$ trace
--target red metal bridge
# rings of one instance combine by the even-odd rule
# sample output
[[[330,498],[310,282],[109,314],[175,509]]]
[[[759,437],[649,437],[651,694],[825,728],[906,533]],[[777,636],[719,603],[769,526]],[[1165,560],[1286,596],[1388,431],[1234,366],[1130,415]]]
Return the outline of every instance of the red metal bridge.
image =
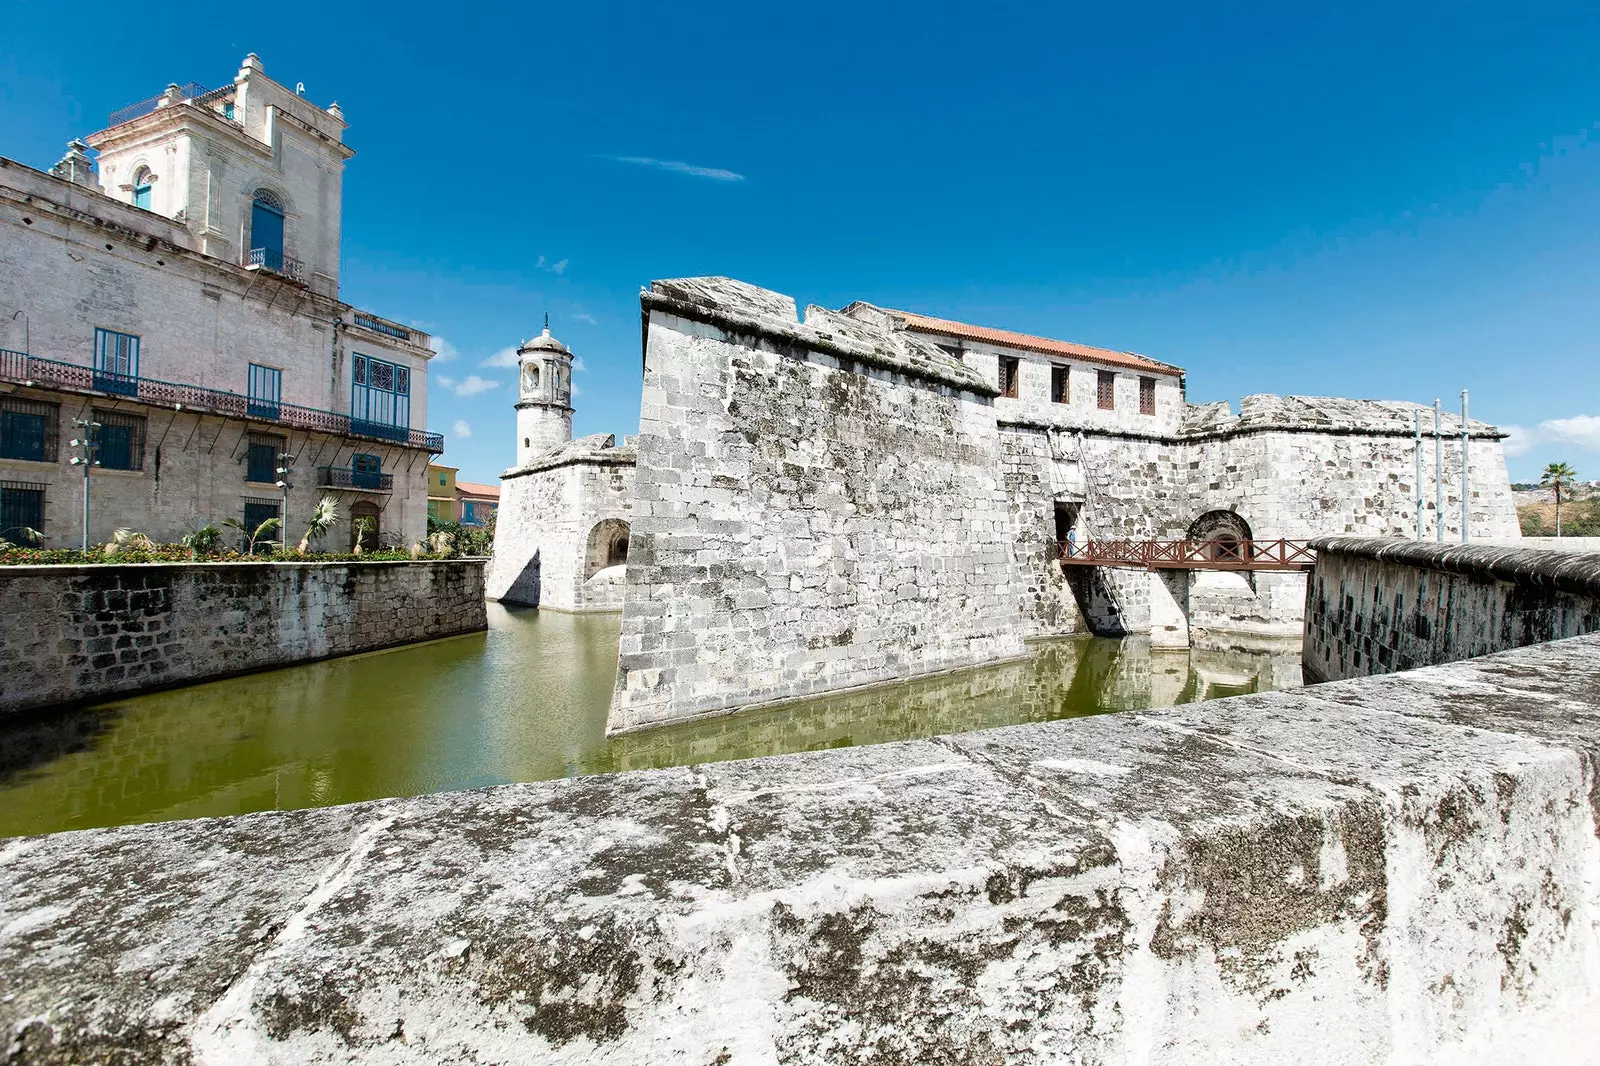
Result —
[[[1059,559],[1062,565],[1128,567],[1150,569],[1189,569],[1255,571],[1306,571],[1313,567],[1317,555],[1304,540],[1249,540],[1226,537],[1210,540],[1091,540],[1081,544],[1061,541],[1057,546]]]

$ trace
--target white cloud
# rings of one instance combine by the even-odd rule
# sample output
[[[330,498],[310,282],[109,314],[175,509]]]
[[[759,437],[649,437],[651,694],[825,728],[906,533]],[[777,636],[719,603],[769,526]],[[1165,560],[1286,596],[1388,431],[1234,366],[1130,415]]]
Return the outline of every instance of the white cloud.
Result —
[[[1539,432],[1541,438],[1551,443],[1564,444],[1590,451],[1600,451],[1600,416],[1581,415],[1570,418],[1547,420],[1540,423]]]
[[[1502,443],[1504,454],[1510,458],[1520,457],[1528,452],[1536,445],[1535,432],[1525,427],[1514,425],[1503,425],[1499,428],[1509,435]]]
[[[566,257],[553,263],[548,263],[546,256],[540,255],[534,265],[538,268],[559,275],[563,275],[570,261]]]
[[[471,435],[471,428],[469,423],[464,420],[456,420],[453,424],[452,429],[453,435],[458,438],[469,438]]]
[[[433,335],[430,339],[430,345],[435,354],[433,358],[433,362],[443,362],[455,359],[459,354],[458,350],[447,339]]]
[[[575,381],[570,384],[570,395],[575,398],[581,394],[581,390],[578,384]]]
[[[1505,454],[1513,458],[1524,455],[1536,447],[1551,445],[1563,446],[1585,451],[1600,452],[1600,416],[1580,415],[1569,418],[1544,420],[1533,428],[1511,425],[1500,427],[1510,435],[1503,443]]]
[[[469,376],[454,387],[454,390],[458,396],[466,397],[489,391],[500,387],[500,381],[489,380],[474,374]]]
[[[574,358],[572,368],[574,372],[585,372],[587,368],[586,364],[581,356]]]
[[[518,346],[509,346],[498,351],[480,363],[482,367],[503,368],[515,368],[518,364]]]
[[[700,178],[723,182],[740,182],[745,180],[744,175],[726,169],[698,166],[676,161],[671,161],[645,157],[634,157],[613,156],[606,157],[616,162],[649,167]]]
[[[441,387],[448,388],[454,387],[455,379],[450,376],[441,374],[437,374],[432,377]]]
[[[571,316],[574,320],[592,325],[597,324],[597,320],[589,313],[580,311]]]

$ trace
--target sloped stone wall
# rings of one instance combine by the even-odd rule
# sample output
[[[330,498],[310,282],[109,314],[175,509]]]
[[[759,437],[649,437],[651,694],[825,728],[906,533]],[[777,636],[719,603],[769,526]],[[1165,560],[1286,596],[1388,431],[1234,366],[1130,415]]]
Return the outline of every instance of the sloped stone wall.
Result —
[[[1600,632],[1600,554],[1578,554],[1558,551],[1355,538],[1316,541],[1317,563],[1308,583],[1302,664],[1308,681],[1334,680],[1407,670],[1583,634]]]
[[[1011,509],[996,458],[1000,450],[989,385],[930,345],[892,346],[871,328],[814,308],[801,325],[788,298],[730,281],[658,282],[648,298],[647,348],[631,549],[624,600],[618,684],[609,725],[613,732],[748,705],[987,663],[1023,654],[1030,626],[1021,609],[1021,577],[1014,558]]]
[[[481,560],[395,562],[162,564],[0,567],[0,714],[196,681],[487,629]]]

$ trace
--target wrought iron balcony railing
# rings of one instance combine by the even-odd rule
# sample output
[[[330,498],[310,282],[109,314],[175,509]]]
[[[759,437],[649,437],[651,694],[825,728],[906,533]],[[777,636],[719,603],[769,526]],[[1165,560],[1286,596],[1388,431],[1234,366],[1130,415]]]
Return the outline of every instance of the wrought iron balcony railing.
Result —
[[[445,448],[442,434],[354,419],[345,414],[285,403],[274,403],[236,393],[150,378],[105,373],[86,366],[47,359],[9,350],[0,350],[0,379],[26,384],[102,393],[134,399],[142,403],[191,410],[340,435],[373,437],[440,454]]]
[[[317,467],[317,486],[376,492],[391,492],[393,487],[393,474],[375,473],[354,470],[349,467],[335,466]]]
[[[410,331],[398,325],[376,317],[368,313],[357,311],[353,315],[354,324],[366,329],[407,341],[412,340],[412,335]]]
[[[108,119],[108,127],[113,127],[143,116],[155,110],[165,95],[163,93],[119,109],[111,113]],[[183,98],[190,100],[206,95],[208,91],[205,87],[193,81],[179,87],[179,91]]]
[[[298,281],[303,281],[303,266],[300,261],[288,256],[277,250],[264,248],[251,248],[248,253],[246,266],[265,270]]]

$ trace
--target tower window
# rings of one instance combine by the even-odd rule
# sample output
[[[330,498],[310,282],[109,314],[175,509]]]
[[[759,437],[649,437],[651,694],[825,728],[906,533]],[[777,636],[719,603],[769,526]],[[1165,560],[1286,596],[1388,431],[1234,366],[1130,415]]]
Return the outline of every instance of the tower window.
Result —
[[[1002,356],[999,360],[999,375],[1001,392],[1005,397],[1015,398],[1019,395],[1020,358]]]
[[[1154,415],[1156,411],[1156,380],[1152,377],[1140,377],[1140,412],[1144,415]]]
[[[1053,403],[1065,404],[1070,403],[1070,388],[1069,367],[1062,365],[1052,365],[1051,396]]]
[[[252,198],[250,240],[250,264],[263,267],[274,272],[284,273],[284,223],[285,213],[282,201],[277,195],[266,189],[259,189]]]
[[[140,167],[135,173],[133,184],[133,206],[147,210],[151,210],[152,179],[151,172],[148,167]]]
[[[1116,372],[1103,370],[1097,372],[1097,405],[1100,410],[1113,410],[1115,406],[1115,392]]]

